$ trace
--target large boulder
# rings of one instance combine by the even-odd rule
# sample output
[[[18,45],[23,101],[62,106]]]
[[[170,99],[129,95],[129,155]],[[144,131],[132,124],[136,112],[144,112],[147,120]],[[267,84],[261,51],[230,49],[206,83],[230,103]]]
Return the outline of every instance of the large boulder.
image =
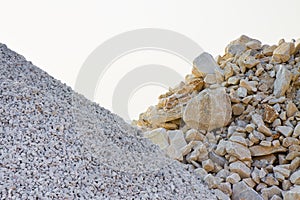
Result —
[[[183,119],[186,124],[190,127],[196,129],[208,130],[208,131],[226,126],[230,122],[232,114],[231,102],[229,97],[226,92],[224,86],[219,88],[211,89],[206,89],[200,92],[197,96],[190,100],[185,109],[183,115]]]

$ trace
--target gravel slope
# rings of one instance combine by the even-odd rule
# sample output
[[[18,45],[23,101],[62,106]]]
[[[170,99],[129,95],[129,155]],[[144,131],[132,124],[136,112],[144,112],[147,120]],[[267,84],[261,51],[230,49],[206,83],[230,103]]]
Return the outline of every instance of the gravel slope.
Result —
[[[126,124],[121,118],[76,93],[69,87],[52,77],[29,62],[22,56],[10,50],[4,45],[0,43],[0,198],[5,199],[33,199],[37,197],[43,199],[195,199],[216,199],[213,195],[191,171],[190,167],[164,157],[157,147],[140,137],[139,131]]]

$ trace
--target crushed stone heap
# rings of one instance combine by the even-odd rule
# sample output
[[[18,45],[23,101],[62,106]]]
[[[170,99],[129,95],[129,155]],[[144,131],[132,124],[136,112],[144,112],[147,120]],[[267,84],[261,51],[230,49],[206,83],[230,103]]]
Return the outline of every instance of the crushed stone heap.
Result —
[[[188,166],[165,157],[158,147],[142,137],[140,132],[126,123],[119,117],[76,93],[69,87],[56,80],[29,62],[22,56],[10,50],[4,45],[0,43],[0,195],[1,199],[216,199],[213,194],[193,172]]]
[[[282,39],[277,45],[264,45],[259,41],[243,35],[229,44],[225,50],[225,54],[214,59],[208,53],[204,53],[195,59],[192,74],[187,75],[184,81],[161,96],[157,105],[149,107],[145,113],[140,114],[139,120],[132,122],[144,130],[144,135],[161,148],[169,157],[194,166],[197,172],[210,188],[214,189],[219,199],[268,199],[277,200],[282,199],[291,200],[300,199],[300,110],[300,70],[300,40],[288,42]],[[213,69],[214,73],[205,74],[208,68]]]

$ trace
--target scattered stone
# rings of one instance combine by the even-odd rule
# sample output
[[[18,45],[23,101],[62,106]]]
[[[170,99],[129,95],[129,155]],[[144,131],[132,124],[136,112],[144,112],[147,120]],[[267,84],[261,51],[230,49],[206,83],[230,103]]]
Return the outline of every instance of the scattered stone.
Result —
[[[284,193],[283,197],[284,195],[284,200],[296,200],[300,199],[300,186],[295,186],[295,187],[285,193]]]
[[[241,178],[246,178],[250,177],[250,175],[251,171],[249,167],[247,167],[244,163],[240,161],[236,161],[236,162],[230,164],[229,167],[230,171],[233,172],[237,173],[239,174]]]
[[[291,183],[295,184],[300,185],[300,170],[299,170],[297,171],[296,171],[291,175],[289,181],[290,179]]]
[[[264,121],[268,123],[273,123],[275,119],[279,116],[278,112],[272,107],[268,105],[266,105],[264,109]]]
[[[232,111],[230,100],[226,93],[224,88],[218,88],[216,89],[206,89],[199,93],[199,95],[190,100],[186,107],[183,115],[183,119],[188,126],[195,129],[199,129],[208,130],[208,131],[223,127],[227,125],[231,119],[231,115]]]
[[[234,142],[227,142],[226,147],[226,151],[229,155],[234,156],[240,160],[243,161],[251,161],[251,154],[249,149],[245,146],[241,144]]]
[[[298,109],[294,103],[290,101],[289,101],[286,107],[287,116],[288,118],[294,115],[298,110]]]
[[[292,128],[288,126],[277,126],[276,129],[276,131],[280,132],[280,133],[286,137],[290,137],[293,131],[293,128]]]
[[[208,53],[206,52],[201,53],[198,57],[194,59],[193,64],[193,74],[197,77],[203,77],[207,74],[214,74],[214,71],[220,67],[218,65],[212,56]]]
[[[241,179],[241,178],[238,173],[232,173],[231,175],[226,178],[226,182],[233,184],[238,183]]]
[[[208,159],[209,160],[202,161],[202,165],[203,169],[204,169],[208,172],[210,172],[214,170],[214,162],[213,164],[212,160]]]
[[[160,128],[150,131],[144,133],[144,137],[145,137],[149,139],[155,144],[156,144],[163,150],[164,150],[169,146],[168,137],[166,129],[162,128]]]
[[[252,156],[263,156],[272,154],[276,153],[285,152],[287,151],[287,149],[281,146],[277,147],[269,147],[258,145],[253,146],[249,147],[249,149],[251,153]]]
[[[294,129],[292,137],[296,138],[300,136],[300,124],[297,124],[297,125]]]
[[[233,185],[233,191],[232,200],[252,199],[259,200],[263,200],[263,198],[254,190],[248,186],[243,181],[238,183],[237,183]]]
[[[292,73],[283,65],[279,65],[279,69],[276,75],[276,79],[274,83],[274,90],[273,94],[274,94],[276,98],[278,98],[285,95],[286,92],[290,85],[290,84],[292,77]]]
[[[265,188],[261,190],[262,196],[265,199],[269,199],[276,195],[281,196],[281,194],[282,190],[277,186],[272,186],[268,188]]]
[[[286,43],[284,42],[275,49],[273,53],[272,60],[275,63],[282,63],[287,62],[290,58],[290,56],[295,49],[294,44],[292,43]]]

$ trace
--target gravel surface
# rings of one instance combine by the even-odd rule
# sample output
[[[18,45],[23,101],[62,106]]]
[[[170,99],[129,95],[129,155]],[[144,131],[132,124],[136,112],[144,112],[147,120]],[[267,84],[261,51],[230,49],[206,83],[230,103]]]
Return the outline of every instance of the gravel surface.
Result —
[[[214,195],[203,184],[188,166],[164,157],[157,147],[140,137],[140,132],[126,123],[119,117],[76,93],[69,87],[49,75],[29,62],[22,56],[10,50],[4,45],[0,43],[0,198],[5,199],[139,199],[215,199]]]

